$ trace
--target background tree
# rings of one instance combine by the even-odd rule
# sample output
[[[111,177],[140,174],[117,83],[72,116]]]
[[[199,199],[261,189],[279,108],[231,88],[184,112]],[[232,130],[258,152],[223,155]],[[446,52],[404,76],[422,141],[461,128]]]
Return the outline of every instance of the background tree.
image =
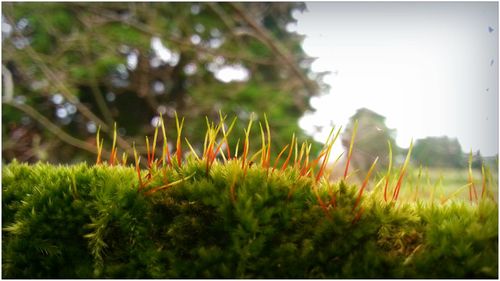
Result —
[[[471,164],[472,168],[476,169],[480,169],[484,162],[484,160],[479,150],[478,149],[474,155],[473,153],[473,157],[472,162]],[[467,154],[467,158],[463,157],[464,159],[468,159],[469,156]]]
[[[424,139],[420,139],[416,141],[413,149],[412,156],[413,159],[417,164],[429,167],[437,167],[464,168],[467,162],[460,145],[457,139],[444,136],[442,137],[428,137]]]
[[[342,143],[346,151],[348,152],[351,140],[355,121],[358,120],[358,127],[355,138],[351,160],[352,167],[359,170],[362,176],[364,176],[377,156],[379,158],[376,169],[385,169],[389,163],[389,150],[387,141],[391,142],[394,159],[399,150],[395,142],[395,130],[388,128],[385,124],[385,117],[365,108],[361,108],[352,116],[342,135]]]
[[[169,136],[176,135],[172,119],[175,111],[186,118],[185,135],[195,144],[202,144],[206,116],[216,121],[219,109],[230,116],[236,115],[241,120],[234,132],[235,136],[242,135],[243,127],[254,111],[260,119],[267,113],[273,131],[272,135],[276,150],[288,141],[293,131],[303,137],[297,121],[304,111],[311,110],[308,99],[323,90],[322,74],[312,73],[308,67],[312,61],[301,49],[302,36],[287,31],[287,25],[295,21],[291,15],[294,10],[304,10],[305,5],[297,3],[129,3],[3,3],[2,26],[2,44],[3,48],[2,77],[4,83],[2,127],[4,162],[16,158],[25,161],[47,160],[53,162],[74,162],[94,159],[94,137],[97,127],[101,125],[107,144],[111,141],[113,123],[118,122],[118,147],[130,152],[132,142],[137,142],[139,150],[144,151],[144,135],[151,135],[160,113],[164,115]]]

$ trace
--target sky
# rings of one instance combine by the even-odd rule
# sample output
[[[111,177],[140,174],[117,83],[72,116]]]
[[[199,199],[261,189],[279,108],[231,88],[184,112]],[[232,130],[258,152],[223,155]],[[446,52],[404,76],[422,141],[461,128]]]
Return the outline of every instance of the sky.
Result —
[[[386,117],[386,126],[397,130],[396,141],[400,147],[409,147],[410,141],[430,136],[458,138],[464,152],[480,150],[483,157],[498,154],[498,2],[307,2],[307,11],[292,13],[298,22],[287,27],[291,30],[306,35],[302,46],[307,55],[318,58],[311,66],[314,72],[331,71],[323,80],[330,85],[329,91],[311,100],[311,105],[315,110],[313,114],[307,113],[298,123],[318,141],[325,141],[332,124],[345,127],[350,117],[360,108],[368,108]],[[339,155],[342,149],[339,142],[335,148]],[[322,125],[325,129],[317,130]]]

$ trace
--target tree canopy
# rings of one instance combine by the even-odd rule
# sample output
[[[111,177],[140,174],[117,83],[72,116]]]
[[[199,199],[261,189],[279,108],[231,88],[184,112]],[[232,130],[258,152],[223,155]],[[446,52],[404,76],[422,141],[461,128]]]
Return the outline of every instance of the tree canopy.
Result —
[[[415,162],[422,165],[430,167],[438,167],[461,168],[466,167],[466,158],[457,139],[444,136],[442,137],[429,137],[417,140],[413,149],[412,157]],[[476,164],[480,168],[481,164]],[[477,159],[480,163],[481,160]]]
[[[385,117],[367,108],[361,108],[352,116],[342,136],[342,144],[348,152],[352,136],[355,122],[358,121],[358,126],[354,140],[351,162],[354,168],[359,170],[361,175],[364,175],[377,157],[379,158],[377,166],[378,169],[387,167],[389,163],[389,152],[388,141],[390,141],[392,147],[393,155],[397,155],[399,150],[395,142],[395,130],[387,127],[385,123]]]
[[[301,49],[302,36],[287,30],[287,25],[296,22],[291,13],[304,10],[306,5],[299,3],[130,3],[3,3],[2,22],[5,27],[2,32],[3,58],[2,64],[3,92],[3,149],[4,160],[71,162],[94,159],[96,129],[100,126],[107,142],[112,141],[113,123],[117,123],[118,145],[122,150],[131,152],[130,144],[136,142],[139,151],[145,152],[143,136],[152,134],[160,113],[164,117],[169,135],[175,135],[174,112],[186,118],[185,135],[196,145],[202,145],[206,126],[205,115],[211,120],[217,119],[219,111],[241,119],[235,130],[243,134],[243,124],[251,118],[253,111],[261,122],[265,112],[272,128],[273,141],[279,146],[288,143],[293,131],[301,138],[305,136],[296,123],[305,110],[311,110],[308,100],[325,88],[321,73],[313,73],[310,69],[311,59]],[[260,133],[255,127],[251,135],[256,136]]]

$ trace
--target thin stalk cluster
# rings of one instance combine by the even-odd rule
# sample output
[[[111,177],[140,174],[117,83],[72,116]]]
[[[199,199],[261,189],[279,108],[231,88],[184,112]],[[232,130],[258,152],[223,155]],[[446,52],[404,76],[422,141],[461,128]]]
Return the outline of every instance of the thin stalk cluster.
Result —
[[[194,159],[203,163],[206,175],[209,175],[214,163],[221,161],[224,165],[231,161],[236,161],[243,172],[243,178],[247,175],[248,170],[255,164],[266,170],[268,175],[290,169],[296,170],[301,177],[309,178],[314,182],[312,186],[319,205],[327,217],[332,218],[329,211],[330,207],[335,208],[337,198],[334,192],[328,190],[329,200],[325,202],[321,197],[318,190],[319,184],[322,180],[328,180],[335,165],[342,155],[338,156],[333,165],[328,166],[333,145],[340,135],[341,127],[335,132],[335,127],[331,129],[330,133],[323,147],[316,158],[311,156],[311,144],[304,140],[300,145],[294,133],[289,144],[284,145],[274,159],[272,159],[272,140],[270,127],[266,114],[263,123],[259,121],[261,147],[255,154],[250,154],[250,134],[254,121],[254,116],[252,115],[244,132],[242,147],[240,152],[240,138],[232,151],[230,145],[231,134],[237,121],[236,117],[226,126],[227,116],[219,113],[219,123],[211,122],[206,118],[207,128],[203,145],[203,151],[200,156],[188,139],[184,138],[186,144]],[[133,143],[135,166],[139,184],[138,191],[148,195],[169,188],[191,178],[194,174],[189,175],[181,179],[169,182],[166,175],[167,169],[180,168],[186,160],[182,145],[182,131],[184,124],[184,118],[180,119],[175,113],[176,138],[175,151],[170,152],[166,131],[166,124],[160,114],[160,121],[155,128],[152,144],[147,135],[145,139],[147,152],[145,170],[141,166],[141,159]],[[389,164],[386,173],[375,186],[375,189],[384,182],[383,191],[383,201],[390,204],[398,201],[404,178],[407,173],[410,158],[413,146],[413,140],[410,144],[406,158],[398,173],[396,184],[392,188],[390,184],[392,175],[393,157],[391,144],[388,140],[389,156]],[[354,222],[358,220],[362,213],[361,199],[370,181],[370,177],[378,161],[378,156],[372,164],[365,177],[358,192],[352,211],[356,214]],[[343,181],[347,181],[350,175],[349,171],[358,124],[357,120],[354,125],[343,175]],[[121,163],[117,160],[116,135],[116,125],[115,123],[110,158],[108,164],[112,166],[120,164],[126,166],[128,157],[127,153],[123,152]],[[469,187],[469,198],[471,202],[478,202],[478,197],[474,183],[471,166],[472,158],[472,153],[469,158],[469,183],[465,186]],[[487,197],[493,197],[492,192],[487,189],[489,171],[482,166],[482,183],[481,198]],[[97,165],[103,164],[102,157],[103,142],[100,138],[100,131],[98,128],[96,137],[97,149]],[[157,151],[159,128],[162,134],[161,156],[157,157]],[[151,186],[156,175],[162,176],[163,186]],[[236,200],[235,188],[238,178],[234,178],[230,190],[232,199]],[[415,190],[414,201],[418,199],[418,185],[420,181],[422,168],[420,167],[417,186]],[[447,198],[442,198],[443,204],[457,193],[460,189]],[[293,195],[291,188],[289,196]]]

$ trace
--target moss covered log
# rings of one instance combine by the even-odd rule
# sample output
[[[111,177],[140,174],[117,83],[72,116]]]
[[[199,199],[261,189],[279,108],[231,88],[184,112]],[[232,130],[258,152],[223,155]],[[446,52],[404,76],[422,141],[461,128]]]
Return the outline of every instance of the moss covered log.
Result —
[[[100,165],[51,166],[47,164],[27,165],[14,162],[2,168],[2,278],[311,278],[387,278],[391,277],[448,278],[476,277],[498,278],[498,207],[494,201],[486,198],[476,203],[452,202],[442,205],[419,203],[389,204],[367,192],[357,204],[359,187],[341,181],[334,183],[301,176],[297,169],[271,170],[256,164],[242,170],[240,161],[230,159],[224,163],[214,162],[208,171],[206,162],[190,159],[183,164],[143,171],[143,178],[150,180],[143,192],[135,169],[131,167]]]

